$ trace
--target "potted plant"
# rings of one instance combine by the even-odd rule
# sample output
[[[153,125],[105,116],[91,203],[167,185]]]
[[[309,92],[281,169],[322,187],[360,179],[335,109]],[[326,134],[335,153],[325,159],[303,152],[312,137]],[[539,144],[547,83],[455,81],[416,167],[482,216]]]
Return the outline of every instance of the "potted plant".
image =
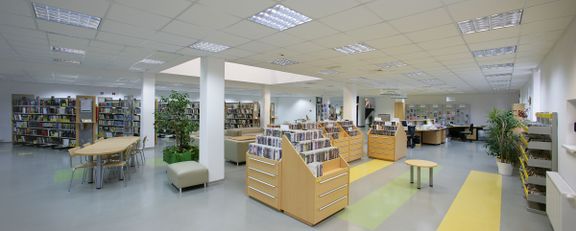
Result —
[[[519,128],[523,128],[525,127],[523,123],[514,117],[513,113],[510,111],[499,110],[495,108],[488,113],[488,123],[489,123],[487,135],[486,146],[488,154],[497,158],[498,173],[502,175],[512,175],[513,165],[517,163],[518,159],[518,155],[523,147],[520,141],[520,133],[514,132]]]
[[[161,103],[166,106],[155,113],[155,126],[157,130],[166,130],[173,131],[175,140],[175,145],[166,147],[163,151],[163,160],[169,164],[177,162],[188,161],[198,161],[199,155],[199,150],[197,146],[192,145],[192,138],[190,137],[190,133],[198,130],[198,124],[187,115],[187,111],[191,103],[187,94],[174,91],[167,97],[161,97]]]

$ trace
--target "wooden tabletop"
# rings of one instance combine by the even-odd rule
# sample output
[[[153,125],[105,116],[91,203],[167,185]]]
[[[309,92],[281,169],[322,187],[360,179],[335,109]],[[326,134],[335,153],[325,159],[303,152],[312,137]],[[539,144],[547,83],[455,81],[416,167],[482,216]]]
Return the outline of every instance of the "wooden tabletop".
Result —
[[[74,153],[77,155],[85,156],[106,155],[119,153],[125,150],[132,144],[136,143],[139,139],[139,137],[133,136],[128,136],[126,137],[116,137],[102,140],[79,149]]]
[[[405,164],[418,167],[431,168],[437,167],[438,165],[437,163],[430,161],[424,160],[410,159],[412,160],[407,160],[406,159]]]
[[[232,136],[228,137],[229,139],[237,141],[242,141],[253,140],[257,137],[253,135],[248,135],[246,136]]]

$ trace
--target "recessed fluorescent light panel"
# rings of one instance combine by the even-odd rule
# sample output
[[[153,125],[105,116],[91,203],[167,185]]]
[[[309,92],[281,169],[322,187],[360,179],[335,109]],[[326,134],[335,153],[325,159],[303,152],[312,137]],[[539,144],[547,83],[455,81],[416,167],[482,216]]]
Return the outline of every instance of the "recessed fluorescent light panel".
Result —
[[[337,48],[333,48],[337,51],[347,54],[358,54],[368,52],[375,51],[376,49],[369,46],[365,44],[361,43],[354,43],[356,44],[352,44]]]
[[[199,41],[189,46],[191,48],[199,50],[206,51],[214,53],[220,52],[230,48],[229,46],[213,43],[203,41]]]
[[[389,62],[380,64],[376,64],[376,66],[377,66],[384,69],[390,69],[402,67],[407,65],[406,63],[399,61],[391,61],[393,62]]]
[[[477,58],[504,55],[516,53],[517,47],[518,46],[506,46],[508,47],[492,48],[493,49],[477,50],[472,52],[473,56]]]
[[[145,72],[146,70],[142,68],[134,67],[130,67],[129,69],[130,71],[139,72]]]
[[[288,59],[284,57],[280,57],[270,62],[273,64],[284,66],[289,65],[298,64],[299,62]]]
[[[33,6],[36,17],[48,21],[55,22],[68,25],[97,30],[101,21],[101,18],[89,15],[82,13],[60,8],[54,7],[39,3],[33,2]]]
[[[510,73],[506,73],[502,74],[499,74],[485,75],[485,77],[488,81],[499,80],[511,80],[512,76],[512,74]]]
[[[138,62],[141,63],[153,65],[160,65],[165,63],[164,61],[151,59],[145,58],[147,59],[143,59]]]
[[[57,52],[72,54],[79,55],[84,55],[87,53],[83,50],[70,48],[58,47],[52,46],[51,49],[52,51]]]
[[[506,63],[502,64],[498,64],[482,65],[479,67],[484,71],[488,71],[504,69],[513,69],[514,67],[514,63]]]
[[[53,59],[54,62],[64,63],[75,64],[81,64],[81,62],[76,60],[70,60],[58,58]]]
[[[279,31],[283,31],[290,28],[300,25],[307,22],[308,22],[312,19],[298,12],[277,3],[277,5],[258,13],[250,18],[250,21],[272,28]]]
[[[414,72],[404,73],[404,75],[410,78],[416,78],[421,77],[427,75],[424,72],[420,71],[416,71]]]
[[[458,22],[458,26],[460,30],[463,34],[470,34],[487,31],[510,27],[519,25],[521,22],[523,12],[522,8],[517,10],[515,10],[483,17]]]
[[[334,70],[328,69],[324,70],[322,70],[318,72],[319,74],[326,75],[334,75],[339,73],[339,72]]]

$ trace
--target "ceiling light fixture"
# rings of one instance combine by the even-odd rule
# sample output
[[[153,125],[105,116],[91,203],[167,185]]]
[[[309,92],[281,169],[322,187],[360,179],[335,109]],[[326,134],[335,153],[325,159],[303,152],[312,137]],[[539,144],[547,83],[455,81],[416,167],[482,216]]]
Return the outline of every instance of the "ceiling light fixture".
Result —
[[[165,63],[165,61],[158,60],[145,58],[145,59],[140,60],[139,63],[141,63],[153,65],[160,65]]]
[[[285,58],[286,57],[280,57],[270,62],[273,64],[284,66],[289,65],[298,64],[299,62]]]
[[[376,49],[369,46],[365,44],[361,43],[357,43],[348,45],[342,47],[334,48],[334,50],[341,52],[345,54],[358,54],[368,52],[375,51]]]
[[[325,69],[327,70],[321,70],[317,73],[324,75],[334,75],[339,73],[338,71],[329,69]]]
[[[206,51],[214,53],[220,52],[230,48],[229,46],[213,43],[203,41],[199,41],[189,46],[191,48],[199,50]]]
[[[51,50],[55,52],[58,52],[71,54],[80,55],[84,55],[87,53],[83,50],[70,48],[59,47],[51,46]]]
[[[134,67],[130,67],[129,70],[129,71],[140,72],[144,72],[147,71],[143,68]]]
[[[488,71],[502,69],[513,69],[514,67],[514,63],[505,63],[501,64],[497,64],[481,65],[480,68],[484,71]]]
[[[515,26],[519,25],[521,22],[523,11],[523,9],[516,10],[505,12],[483,17],[462,21],[457,23],[461,33],[466,34],[471,34],[479,32],[482,32]]]
[[[407,66],[407,64],[401,61],[391,61],[393,62],[389,62],[380,64],[374,64],[378,67],[385,69],[399,68],[400,67]]]
[[[48,21],[55,22],[68,25],[97,30],[101,21],[101,18],[89,15],[82,13],[60,8],[50,6],[40,3],[33,2],[32,3],[36,17],[37,18]]]
[[[410,78],[416,78],[421,77],[427,75],[424,72],[420,71],[414,71],[416,72],[412,72],[404,73],[404,75]]]
[[[58,58],[54,58],[53,61],[56,62],[62,63],[77,64],[81,64],[81,62],[76,60],[70,60]]]
[[[504,55],[516,53],[517,49],[516,45],[512,46],[508,46],[504,47],[487,49],[481,50],[477,50],[472,52],[473,56],[477,58]]]
[[[266,26],[279,31],[283,31],[290,28],[300,25],[307,22],[311,21],[312,19],[298,12],[279,4],[274,6],[256,14],[250,17],[250,21]]]

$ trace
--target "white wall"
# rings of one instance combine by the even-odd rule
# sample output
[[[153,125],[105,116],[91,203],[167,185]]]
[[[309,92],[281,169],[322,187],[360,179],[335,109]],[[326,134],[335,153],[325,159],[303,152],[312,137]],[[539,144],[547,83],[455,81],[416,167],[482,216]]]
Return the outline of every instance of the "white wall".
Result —
[[[373,116],[378,117],[378,114],[390,114],[392,119],[394,116],[394,104],[395,100],[389,98],[391,97],[388,96],[377,96],[379,97],[374,97],[375,101],[374,100],[374,105],[375,111]],[[401,120],[405,118],[400,118]]]
[[[527,112],[528,118],[529,119],[533,120],[533,116],[532,118],[533,113],[532,108],[530,105],[529,100],[533,100],[534,96],[533,87],[533,78],[531,77],[527,83],[520,89],[520,93],[519,102],[524,104]]]
[[[576,23],[574,20],[570,25],[565,33],[555,45],[548,55],[544,58],[540,66],[541,81],[533,83],[536,85],[540,84],[540,92],[539,96],[541,100],[540,106],[543,111],[558,112],[558,125],[559,129],[558,134],[559,173],[568,183],[574,189],[576,189],[576,156],[567,153],[561,146],[566,143],[572,144],[576,144],[576,134],[573,130],[573,123],[576,122],[576,102],[568,103],[567,100],[576,99]]]
[[[487,113],[494,107],[507,110],[511,110],[513,104],[518,102],[519,97],[519,93],[495,93],[493,94],[466,94],[448,95],[456,98],[456,102],[449,102],[456,104],[469,104],[471,108],[471,122],[476,125],[485,125],[487,120]],[[446,104],[446,95],[419,95],[415,96],[409,96],[405,104]]]
[[[315,97],[276,97],[271,100],[275,103],[276,111],[276,124],[281,124],[286,121],[291,122],[298,119],[305,119],[307,114],[310,120],[315,121],[316,119],[316,110]]]

